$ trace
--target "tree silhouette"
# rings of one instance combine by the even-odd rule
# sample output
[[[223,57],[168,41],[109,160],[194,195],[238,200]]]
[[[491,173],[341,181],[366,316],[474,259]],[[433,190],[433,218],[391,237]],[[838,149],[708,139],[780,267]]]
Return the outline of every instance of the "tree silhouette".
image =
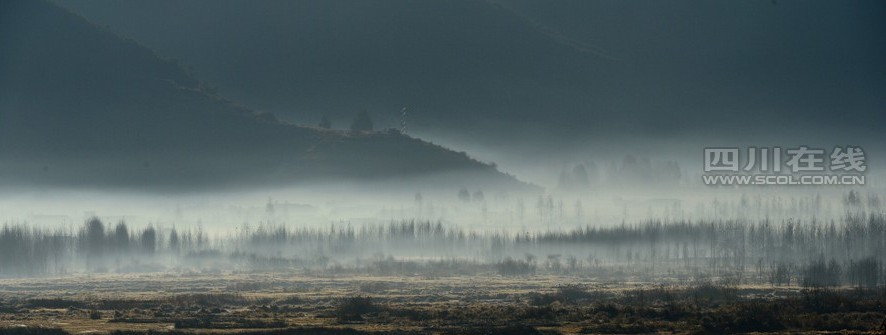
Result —
[[[588,189],[590,185],[589,176],[584,164],[578,164],[573,168],[572,175],[572,182],[574,183],[573,187],[578,190],[584,191]]]
[[[321,128],[327,129],[331,129],[332,125],[330,120],[329,120],[327,116],[323,115],[318,125]]]
[[[123,222],[119,222],[115,228],[114,235],[114,246],[118,252],[127,252],[129,249],[129,234],[127,225]]]
[[[98,218],[94,217],[87,221],[84,234],[84,242],[88,257],[100,257],[104,251],[105,226]]]
[[[151,226],[144,229],[141,235],[141,246],[144,253],[150,254],[154,254],[156,250],[156,230]]]
[[[169,241],[169,247],[173,252],[177,253],[179,250],[181,246],[180,238],[179,235],[176,230],[174,226],[170,232]]]
[[[470,201],[471,196],[470,193],[467,189],[467,188],[462,187],[459,191],[458,194],[458,199],[464,202],[466,202]]]
[[[357,115],[349,128],[353,131],[373,131],[373,123],[367,111],[364,110],[357,114]]]

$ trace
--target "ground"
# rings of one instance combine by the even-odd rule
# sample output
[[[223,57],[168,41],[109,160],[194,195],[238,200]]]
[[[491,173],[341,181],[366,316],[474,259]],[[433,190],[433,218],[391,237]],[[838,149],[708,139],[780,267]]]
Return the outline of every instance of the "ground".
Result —
[[[301,272],[254,274],[118,274],[76,275],[58,278],[0,279],[0,331],[31,333],[60,329],[72,334],[124,332],[144,333],[148,331],[174,332],[270,334],[279,333],[327,334],[390,333],[484,334],[511,333],[585,334],[590,333],[723,333],[766,332],[787,333],[808,332],[871,333],[886,319],[882,303],[886,294],[879,290],[722,285],[703,283],[680,286],[667,286],[637,282],[597,282],[592,278],[569,276],[533,276],[509,277],[496,274],[444,277],[408,276],[342,276]]]

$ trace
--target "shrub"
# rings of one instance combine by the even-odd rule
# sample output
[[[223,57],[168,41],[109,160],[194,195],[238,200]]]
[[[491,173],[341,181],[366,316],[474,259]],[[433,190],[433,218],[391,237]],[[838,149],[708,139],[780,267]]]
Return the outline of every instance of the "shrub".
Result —
[[[10,335],[69,335],[69,333],[61,329],[55,328],[31,327],[0,327],[0,333]]]
[[[503,261],[495,265],[499,274],[506,276],[518,276],[534,274],[535,272],[535,266],[527,261],[515,260],[508,258]]]
[[[363,315],[375,312],[379,309],[370,297],[360,296],[355,296],[342,299],[339,303],[336,309],[336,315],[339,320],[347,322],[350,321],[363,321]]]

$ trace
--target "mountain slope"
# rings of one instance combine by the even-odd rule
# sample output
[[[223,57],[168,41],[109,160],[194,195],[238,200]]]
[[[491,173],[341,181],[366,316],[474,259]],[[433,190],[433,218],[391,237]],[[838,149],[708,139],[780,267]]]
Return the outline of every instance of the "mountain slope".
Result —
[[[489,180],[491,185],[522,188],[526,185],[460,153],[395,133],[348,133],[295,126],[280,122],[273,115],[255,112],[208,92],[200,82],[174,62],[159,59],[148,49],[89,23],[80,17],[45,1],[14,0],[0,2],[0,108],[0,184],[48,184],[172,188],[272,184],[348,178],[360,180],[452,173]]]
[[[801,3],[762,1],[714,1],[692,0],[664,3],[658,1],[430,0],[326,0],[322,1],[164,0],[106,1],[56,0],[82,14],[141,41],[168,57],[180,57],[226,94],[262,110],[273,111],[295,121],[315,123],[323,113],[339,122],[362,107],[394,117],[403,105],[412,108],[414,128],[444,133],[471,143],[510,143],[521,138],[542,147],[591,139],[607,140],[680,138],[710,142],[727,136],[749,142],[748,130],[777,137],[790,125],[790,134],[780,137],[845,141],[846,136],[870,138],[883,120],[886,50],[881,42],[883,6],[878,1]]]
[[[560,126],[581,123],[584,129],[595,124],[584,122],[595,118],[612,118],[590,107],[600,107],[620,91],[608,89],[620,85],[618,78],[611,75],[618,62],[586,53],[552,39],[530,23],[497,6],[477,0],[431,1],[392,0],[364,1],[345,0],[247,1],[235,0],[141,1],[59,1],[89,18],[135,38],[168,57],[176,57],[195,68],[202,77],[233,98],[261,110],[271,111],[294,121],[314,124],[324,113],[340,123],[361,109],[367,108],[385,124],[393,124],[403,105],[413,110],[412,124],[419,129],[434,129],[475,134],[499,127],[514,129],[540,127],[554,123]],[[572,114],[550,117],[550,112],[567,109]]]

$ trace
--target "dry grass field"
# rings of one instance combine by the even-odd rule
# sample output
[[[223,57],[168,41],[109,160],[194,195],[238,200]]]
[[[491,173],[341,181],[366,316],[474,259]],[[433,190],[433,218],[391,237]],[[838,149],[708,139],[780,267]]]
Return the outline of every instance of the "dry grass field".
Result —
[[[879,329],[886,318],[886,291],[848,288],[810,289],[795,287],[734,286],[705,283],[667,286],[642,283],[597,282],[592,278],[572,276],[534,276],[508,277],[495,274],[444,277],[410,276],[376,276],[336,275],[287,272],[252,274],[110,274],[0,280],[0,332],[15,334],[83,334],[92,333],[135,334],[159,333],[182,334],[201,333],[268,334],[514,334],[738,333],[759,332],[790,333],[870,333]]]

